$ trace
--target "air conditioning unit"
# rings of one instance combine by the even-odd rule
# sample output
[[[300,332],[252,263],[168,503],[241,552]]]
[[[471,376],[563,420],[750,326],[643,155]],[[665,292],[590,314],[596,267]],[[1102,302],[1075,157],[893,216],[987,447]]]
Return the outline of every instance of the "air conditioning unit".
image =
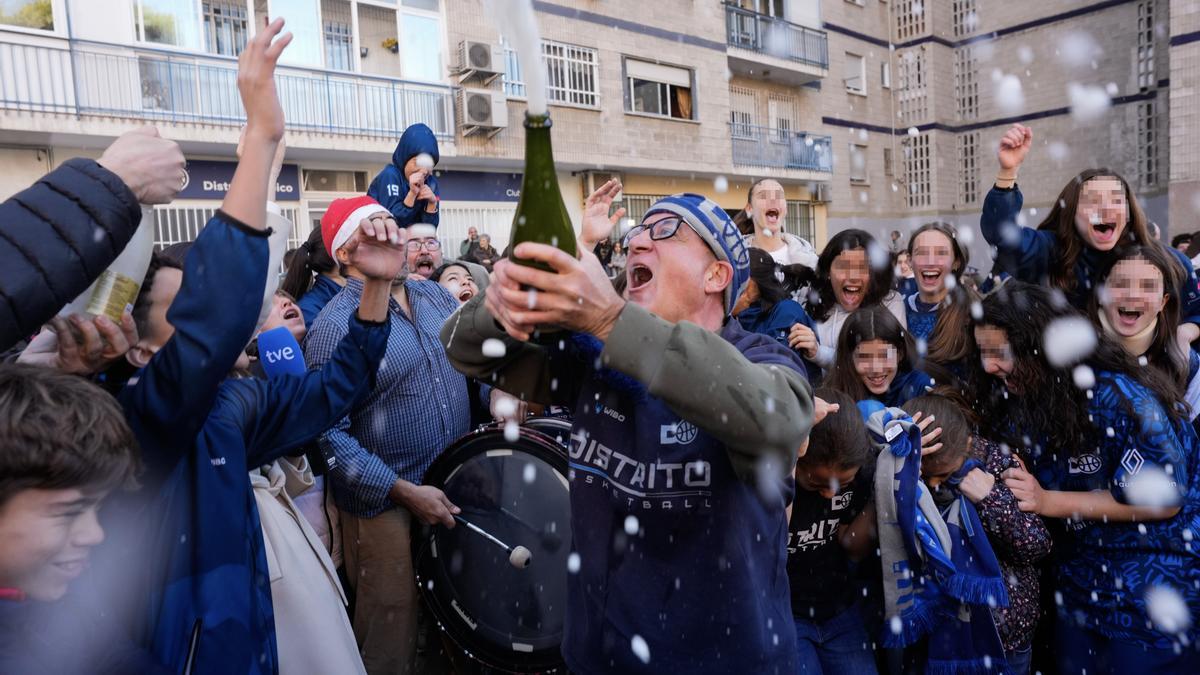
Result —
[[[610,180],[614,178],[623,183],[623,176],[620,172],[606,171],[596,171],[590,170],[583,172],[582,180],[583,196],[585,200],[593,192],[602,186]],[[623,191],[617,194],[615,200],[620,202],[623,198]]]
[[[477,89],[460,89],[457,93],[457,110],[458,122],[465,136],[477,133],[486,133],[491,136],[508,126],[507,98],[503,92]]]
[[[459,62],[458,71],[460,84],[474,78],[480,78],[485,86],[490,85],[493,80],[505,72],[505,56],[503,48],[499,44],[466,40],[459,43]]]
[[[832,201],[831,196],[831,185],[828,183],[816,183],[815,188],[812,192],[811,198],[813,202],[820,203],[828,203]]]

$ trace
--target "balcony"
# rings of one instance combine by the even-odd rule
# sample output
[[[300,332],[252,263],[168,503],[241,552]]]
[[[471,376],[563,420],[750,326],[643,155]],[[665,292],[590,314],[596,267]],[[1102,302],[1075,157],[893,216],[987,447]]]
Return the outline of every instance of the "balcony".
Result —
[[[237,61],[233,58],[73,40],[59,40],[54,43],[27,44],[0,37],[0,109],[165,122],[238,126],[246,120],[236,84]],[[395,139],[411,123],[424,122],[442,139],[454,138],[452,90],[448,87],[381,77],[280,66],[275,80],[289,130],[350,136]]]
[[[731,71],[735,74],[799,86],[828,76],[828,38],[825,32],[726,4],[727,54]]]
[[[792,132],[785,129],[731,123],[733,162],[735,166],[792,170],[795,174],[789,177],[804,179],[829,179],[832,173],[832,160],[831,137],[814,135],[803,132]]]

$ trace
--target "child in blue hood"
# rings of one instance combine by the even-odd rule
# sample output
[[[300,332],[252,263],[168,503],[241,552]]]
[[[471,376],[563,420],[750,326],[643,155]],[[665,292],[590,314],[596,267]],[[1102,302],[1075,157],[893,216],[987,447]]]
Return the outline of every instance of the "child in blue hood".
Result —
[[[439,192],[437,180],[431,169],[440,159],[436,136],[428,126],[420,122],[407,128],[402,135],[393,153],[392,164],[387,166],[375,177],[367,190],[367,194],[389,210],[401,228],[405,228],[415,223],[426,223],[436,227],[439,223]],[[421,166],[418,156],[426,153],[432,160],[432,165]]]

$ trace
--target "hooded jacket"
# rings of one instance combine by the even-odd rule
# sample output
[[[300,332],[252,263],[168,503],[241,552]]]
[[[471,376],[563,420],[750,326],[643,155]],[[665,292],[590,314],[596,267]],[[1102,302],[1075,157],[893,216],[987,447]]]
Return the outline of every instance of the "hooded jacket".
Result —
[[[266,547],[248,471],[269,463],[334,425],[370,387],[388,336],[388,323],[369,324],[351,318],[349,333],[325,367],[302,376],[229,380],[225,379],[255,329],[268,260],[267,233],[255,231],[219,212],[202,231],[185,262],[183,284],[167,315],[176,332],[118,397],[144,455],[143,486],[122,529],[106,546],[109,564],[137,572],[138,578],[116,585],[129,600],[141,603],[138,630],[157,659],[180,673],[194,644],[195,673],[274,673],[279,669]]]
[[[74,158],[40,179],[36,183],[0,204],[0,350],[4,350],[30,335],[88,287],[121,253],[141,223],[141,212],[136,198],[120,178],[91,159]]]
[[[424,123],[417,123],[407,128],[402,135],[392,155],[392,164],[385,167],[372,181],[366,193],[392,213],[400,227],[407,227],[415,223],[424,223],[438,227],[440,211],[426,213],[427,201],[416,199],[412,207],[405,206],[404,200],[409,191],[409,182],[403,171],[406,163],[419,153],[427,153],[432,157],[435,167],[440,158],[437,139],[433,131]],[[437,178],[432,174],[426,178],[426,183],[436,195],[440,195]]]

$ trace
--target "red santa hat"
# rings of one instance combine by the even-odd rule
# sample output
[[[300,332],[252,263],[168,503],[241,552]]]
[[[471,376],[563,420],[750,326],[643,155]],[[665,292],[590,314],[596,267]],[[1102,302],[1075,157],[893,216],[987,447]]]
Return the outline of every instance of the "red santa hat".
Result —
[[[322,239],[331,257],[336,260],[335,252],[353,237],[362,220],[386,209],[371,197],[365,195],[357,197],[337,199],[332,202],[321,219]]]

